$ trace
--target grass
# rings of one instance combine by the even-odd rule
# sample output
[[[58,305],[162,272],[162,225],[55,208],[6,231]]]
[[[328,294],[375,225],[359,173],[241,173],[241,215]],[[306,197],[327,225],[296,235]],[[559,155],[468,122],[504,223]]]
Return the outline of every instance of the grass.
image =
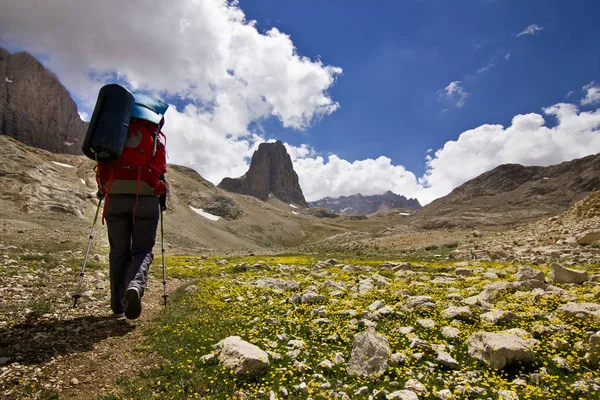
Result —
[[[497,298],[495,308],[517,312],[522,319],[497,326],[484,325],[479,319],[480,310],[473,308],[474,317],[466,323],[446,321],[441,313],[451,302],[446,298],[450,288],[464,297],[480,292],[487,281],[471,278],[459,279],[452,285],[426,285],[432,274],[447,271],[451,263],[425,263],[425,270],[412,275],[398,275],[394,271],[382,269],[378,273],[391,279],[391,285],[360,296],[349,290],[321,304],[290,304],[287,300],[293,293],[255,287],[251,282],[268,276],[295,280],[301,284],[301,292],[311,285],[320,285],[326,279],[342,282],[348,287],[373,274],[382,259],[340,258],[341,263],[372,267],[373,271],[349,271],[335,265],[317,271],[314,266],[318,258],[295,255],[268,257],[238,257],[218,258],[170,257],[167,264],[171,275],[195,279],[196,292],[177,291],[171,298],[171,305],[145,333],[146,340],[139,350],[157,351],[165,360],[160,366],[136,377],[119,380],[119,392],[104,399],[193,398],[221,399],[234,398],[239,391],[251,398],[268,398],[270,390],[280,397],[284,387],[292,399],[332,399],[338,391],[344,391],[352,398],[368,398],[353,395],[359,387],[368,386],[370,395],[375,390],[400,390],[409,378],[419,379],[428,390],[418,398],[435,400],[437,391],[450,387],[458,398],[497,398],[499,390],[512,390],[522,399],[595,399],[594,393],[576,393],[570,386],[579,379],[598,378],[598,372],[583,361],[584,349],[573,345],[584,339],[586,332],[594,329],[593,321],[565,321],[555,311],[565,301],[556,295],[535,300],[506,293]],[[377,332],[388,338],[392,352],[402,352],[406,357],[406,363],[389,366],[382,375],[372,379],[350,376],[346,370],[354,337],[361,330],[352,321],[377,300],[382,300],[398,312],[396,316],[378,320]],[[500,371],[490,370],[468,355],[466,340],[472,333],[483,330],[496,331],[519,327],[535,335],[537,325],[563,327],[535,337],[540,340],[535,346],[537,361],[532,365],[515,365]],[[201,357],[213,352],[213,345],[233,334],[270,352],[270,365],[267,374],[256,378],[236,377],[228,368],[202,361]],[[411,338],[397,331],[400,326],[413,326],[420,338],[431,343],[443,344],[462,367],[459,373],[442,368],[435,363],[435,355],[427,352],[418,360],[414,357],[422,351],[410,346]],[[405,309],[406,295],[429,295],[437,301],[434,309]],[[454,325],[462,331],[458,339],[445,339],[439,332],[444,325]],[[304,346],[297,360],[290,356],[288,340],[303,340]],[[572,369],[569,373],[558,369],[551,359],[558,355],[569,361]],[[507,264],[478,263],[478,267],[508,270],[510,280],[515,268]],[[325,359],[332,361],[339,351],[347,362],[330,368],[319,366]],[[415,320],[431,317],[437,325],[434,329],[419,328]],[[325,306],[328,322],[320,322],[312,312],[318,306]],[[584,287],[567,287],[571,294],[584,302],[586,293]],[[461,387],[480,387],[483,393],[459,393]],[[533,384],[528,378],[531,372],[540,373],[540,383]],[[295,360],[305,363],[312,370],[304,371],[294,366]],[[565,339],[572,345],[564,347],[551,344]],[[272,269],[251,267],[260,260]],[[356,317],[339,312],[348,309],[357,310]],[[249,267],[244,271],[234,266],[244,262]],[[278,324],[267,324],[267,318],[277,318]],[[525,379],[525,385],[515,384],[515,378]],[[294,268],[278,271],[277,265]],[[306,389],[299,388],[301,383],[306,383]],[[324,276],[312,272],[324,272]]]

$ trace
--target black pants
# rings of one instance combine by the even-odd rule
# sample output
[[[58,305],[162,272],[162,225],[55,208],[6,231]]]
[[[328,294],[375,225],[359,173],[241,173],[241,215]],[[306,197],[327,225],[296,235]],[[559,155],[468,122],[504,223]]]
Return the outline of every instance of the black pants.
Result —
[[[111,308],[114,313],[121,313],[125,310],[123,303],[125,290],[131,286],[138,287],[142,296],[147,281],[149,268],[153,258],[152,250],[155,243],[157,229],[159,218],[159,199],[154,196],[139,196],[136,207],[136,195],[109,195],[105,213],[110,249],[110,270]],[[133,214],[135,208],[135,220]]]

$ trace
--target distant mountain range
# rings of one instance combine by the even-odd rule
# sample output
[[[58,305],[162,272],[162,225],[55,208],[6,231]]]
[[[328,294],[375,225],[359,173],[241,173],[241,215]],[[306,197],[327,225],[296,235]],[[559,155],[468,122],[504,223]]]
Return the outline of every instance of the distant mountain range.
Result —
[[[309,207],[323,207],[342,214],[349,215],[367,215],[382,211],[399,208],[406,208],[416,210],[422,208],[417,199],[408,199],[404,196],[396,194],[391,191],[388,191],[383,194],[379,195],[364,196],[360,193],[355,195],[347,196],[343,196],[336,198],[327,197],[313,202],[309,202]]]

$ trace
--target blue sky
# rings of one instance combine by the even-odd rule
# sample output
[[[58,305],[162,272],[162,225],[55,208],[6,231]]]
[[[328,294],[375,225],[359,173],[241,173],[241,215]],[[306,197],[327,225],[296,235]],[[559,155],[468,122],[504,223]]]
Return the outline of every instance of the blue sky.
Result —
[[[420,175],[425,171],[425,152],[431,148],[436,149],[462,132],[486,123],[509,125],[513,115],[539,111],[544,107],[567,100],[566,94],[600,78],[600,23],[600,3],[595,1],[502,0],[492,1],[429,1],[423,0],[379,1],[376,8],[363,1],[271,0],[241,0],[240,4],[248,18],[255,19],[260,29],[268,29],[274,26],[289,34],[301,54],[319,55],[325,63],[341,67],[344,71],[330,91],[333,98],[340,103],[342,108],[305,131],[310,143],[323,151],[329,150],[348,160],[356,160],[384,155]],[[457,79],[469,94],[461,109],[439,101],[436,92]],[[297,145],[308,140],[292,131],[282,134],[275,119],[266,131],[269,137],[280,138]],[[544,27],[534,35],[514,36],[532,24]],[[493,64],[489,71],[476,72]]]
[[[550,165],[600,152],[600,3],[590,0],[559,1],[549,0],[417,0],[368,2],[349,0],[173,0],[169,2],[158,0],[68,0],[57,3],[21,0],[0,5],[0,45],[12,51],[27,50],[53,71],[75,99],[83,115],[91,112],[100,86],[113,81],[163,98],[172,105],[165,117],[171,163],[189,166],[217,185],[223,177],[244,175],[253,152],[264,141],[281,140],[286,144],[307,200],[359,193],[367,195],[393,191],[428,203],[472,178],[503,163]]]

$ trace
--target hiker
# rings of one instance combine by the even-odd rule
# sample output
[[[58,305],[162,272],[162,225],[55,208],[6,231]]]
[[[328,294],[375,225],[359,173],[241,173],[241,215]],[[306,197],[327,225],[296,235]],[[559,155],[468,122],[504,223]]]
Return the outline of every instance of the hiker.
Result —
[[[102,220],[106,222],[110,247],[110,277],[111,307],[114,317],[124,316],[128,319],[138,319],[142,310],[142,299],[147,282],[149,269],[152,262],[157,229],[160,215],[166,208],[167,183],[165,178],[166,168],[166,153],[164,136],[161,130],[164,123],[163,115],[168,106],[160,101],[144,95],[134,94],[135,102],[131,108],[124,146],[117,160],[97,161],[98,198],[105,200]],[[108,119],[115,118],[114,112]]]

